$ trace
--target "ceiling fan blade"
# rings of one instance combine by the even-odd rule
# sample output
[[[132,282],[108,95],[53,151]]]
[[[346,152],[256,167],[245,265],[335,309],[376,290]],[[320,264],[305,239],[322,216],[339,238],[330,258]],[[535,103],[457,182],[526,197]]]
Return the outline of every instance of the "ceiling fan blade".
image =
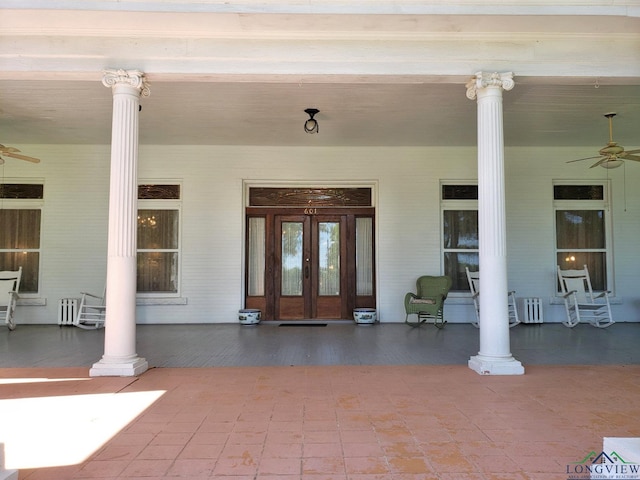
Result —
[[[593,168],[598,166],[610,160],[609,159],[608,157],[604,157],[599,160],[599,161],[589,167],[592,168]]]
[[[636,155],[626,155],[627,156],[623,157],[625,161],[626,160],[640,161],[640,156]]]
[[[588,157],[572,160],[565,162],[567,163],[571,163],[579,161],[588,160],[592,159],[601,158],[601,156],[599,155],[597,156]],[[606,158],[608,157],[603,157]]]
[[[619,156],[623,156],[624,157],[629,154],[633,154],[640,153],[640,149],[634,149],[636,150],[631,150],[622,152]]]
[[[7,151],[2,152],[6,156],[11,157],[22,160],[28,161],[34,163],[40,163],[40,159],[15,153]]]

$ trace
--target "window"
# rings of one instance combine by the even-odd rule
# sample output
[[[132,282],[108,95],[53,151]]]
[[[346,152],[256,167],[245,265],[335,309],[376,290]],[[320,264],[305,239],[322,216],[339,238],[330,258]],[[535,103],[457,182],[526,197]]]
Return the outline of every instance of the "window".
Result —
[[[40,240],[41,230],[41,212],[43,196],[43,184],[20,184],[2,183],[0,189],[0,270],[16,270],[21,266],[23,270],[20,291],[24,294],[37,294],[39,289]]]
[[[455,183],[457,184],[443,184],[441,188],[442,234],[442,245],[444,273],[452,279],[452,291],[470,291],[466,276],[465,267],[469,267],[473,271],[477,271],[479,264],[478,222],[478,189],[476,184]]]
[[[178,281],[180,249],[180,185],[139,185],[138,190],[137,256],[137,293],[145,295],[176,295],[179,291]]]
[[[610,252],[608,248],[610,236],[610,227],[607,212],[607,191],[605,183],[595,183],[591,184],[562,182],[554,185],[555,232],[556,240],[556,254],[557,264],[563,269],[582,268],[583,265],[587,265],[594,290],[610,290],[608,270]]]
[[[265,276],[266,254],[266,221],[265,217],[248,217],[248,243],[247,268],[248,272],[247,279],[247,295],[252,296],[265,296]]]
[[[373,217],[357,217],[356,220],[356,295],[361,296],[373,296],[373,275],[374,271],[373,256]]]

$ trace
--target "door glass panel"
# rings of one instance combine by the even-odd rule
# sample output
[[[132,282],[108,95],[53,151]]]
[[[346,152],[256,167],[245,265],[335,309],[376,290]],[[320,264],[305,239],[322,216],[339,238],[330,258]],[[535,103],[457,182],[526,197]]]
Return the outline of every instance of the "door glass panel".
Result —
[[[360,296],[369,296],[373,294],[373,219],[369,217],[361,217],[356,219],[356,294]]]
[[[318,224],[319,240],[318,248],[319,252],[319,295],[326,296],[338,296],[340,293],[340,224],[337,222],[321,222]]]
[[[249,219],[248,230],[249,239],[248,254],[248,296],[265,296],[265,290],[265,221],[265,217],[253,217]]]
[[[282,222],[282,227],[281,235],[282,241],[281,294],[288,296],[302,296],[302,278],[303,244],[303,222]]]

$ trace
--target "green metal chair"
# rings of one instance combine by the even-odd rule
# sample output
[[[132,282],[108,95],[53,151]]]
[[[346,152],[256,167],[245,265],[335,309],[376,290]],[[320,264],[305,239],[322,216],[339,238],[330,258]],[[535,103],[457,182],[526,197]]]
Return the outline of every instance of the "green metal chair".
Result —
[[[433,320],[434,325],[438,328],[443,328],[446,322],[443,317],[443,307],[452,283],[451,277],[445,276],[422,276],[417,279],[416,284],[417,294],[410,292],[405,295],[404,303],[406,314],[405,322],[413,327],[419,326],[429,321]],[[409,321],[409,315],[417,315],[417,321]]]

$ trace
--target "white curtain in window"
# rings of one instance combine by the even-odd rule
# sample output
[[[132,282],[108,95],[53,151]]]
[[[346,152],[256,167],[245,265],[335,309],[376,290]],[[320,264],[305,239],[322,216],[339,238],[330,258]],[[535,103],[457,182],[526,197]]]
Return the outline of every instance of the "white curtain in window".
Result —
[[[465,267],[477,272],[479,263],[478,250],[479,246],[478,235],[478,210],[455,210],[447,209],[442,211],[443,223],[443,244],[444,274],[452,278],[452,285],[451,290],[458,291],[469,291],[469,287],[466,274]]]
[[[178,292],[177,278],[178,274],[179,222],[179,211],[171,209],[166,210],[154,209],[139,209],[138,214],[137,242],[138,246],[137,261],[137,292],[142,293],[169,293],[174,294]]]
[[[40,234],[41,210],[37,209],[0,209],[0,270],[16,270],[22,266],[22,277],[20,292],[25,293],[34,293],[38,292]]]
[[[607,289],[606,268],[606,255],[605,214],[604,210],[556,210],[556,228],[557,262],[561,269],[581,269],[583,265],[587,265],[593,289],[600,291]]]
[[[373,294],[373,219],[369,217],[356,218],[356,291],[358,296],[367,296]]]
[[[248,296],[265,296],[265,227],[265,218],[261,217],[252,217],[249,220],[248,230],[249,228],[248,265]]]

